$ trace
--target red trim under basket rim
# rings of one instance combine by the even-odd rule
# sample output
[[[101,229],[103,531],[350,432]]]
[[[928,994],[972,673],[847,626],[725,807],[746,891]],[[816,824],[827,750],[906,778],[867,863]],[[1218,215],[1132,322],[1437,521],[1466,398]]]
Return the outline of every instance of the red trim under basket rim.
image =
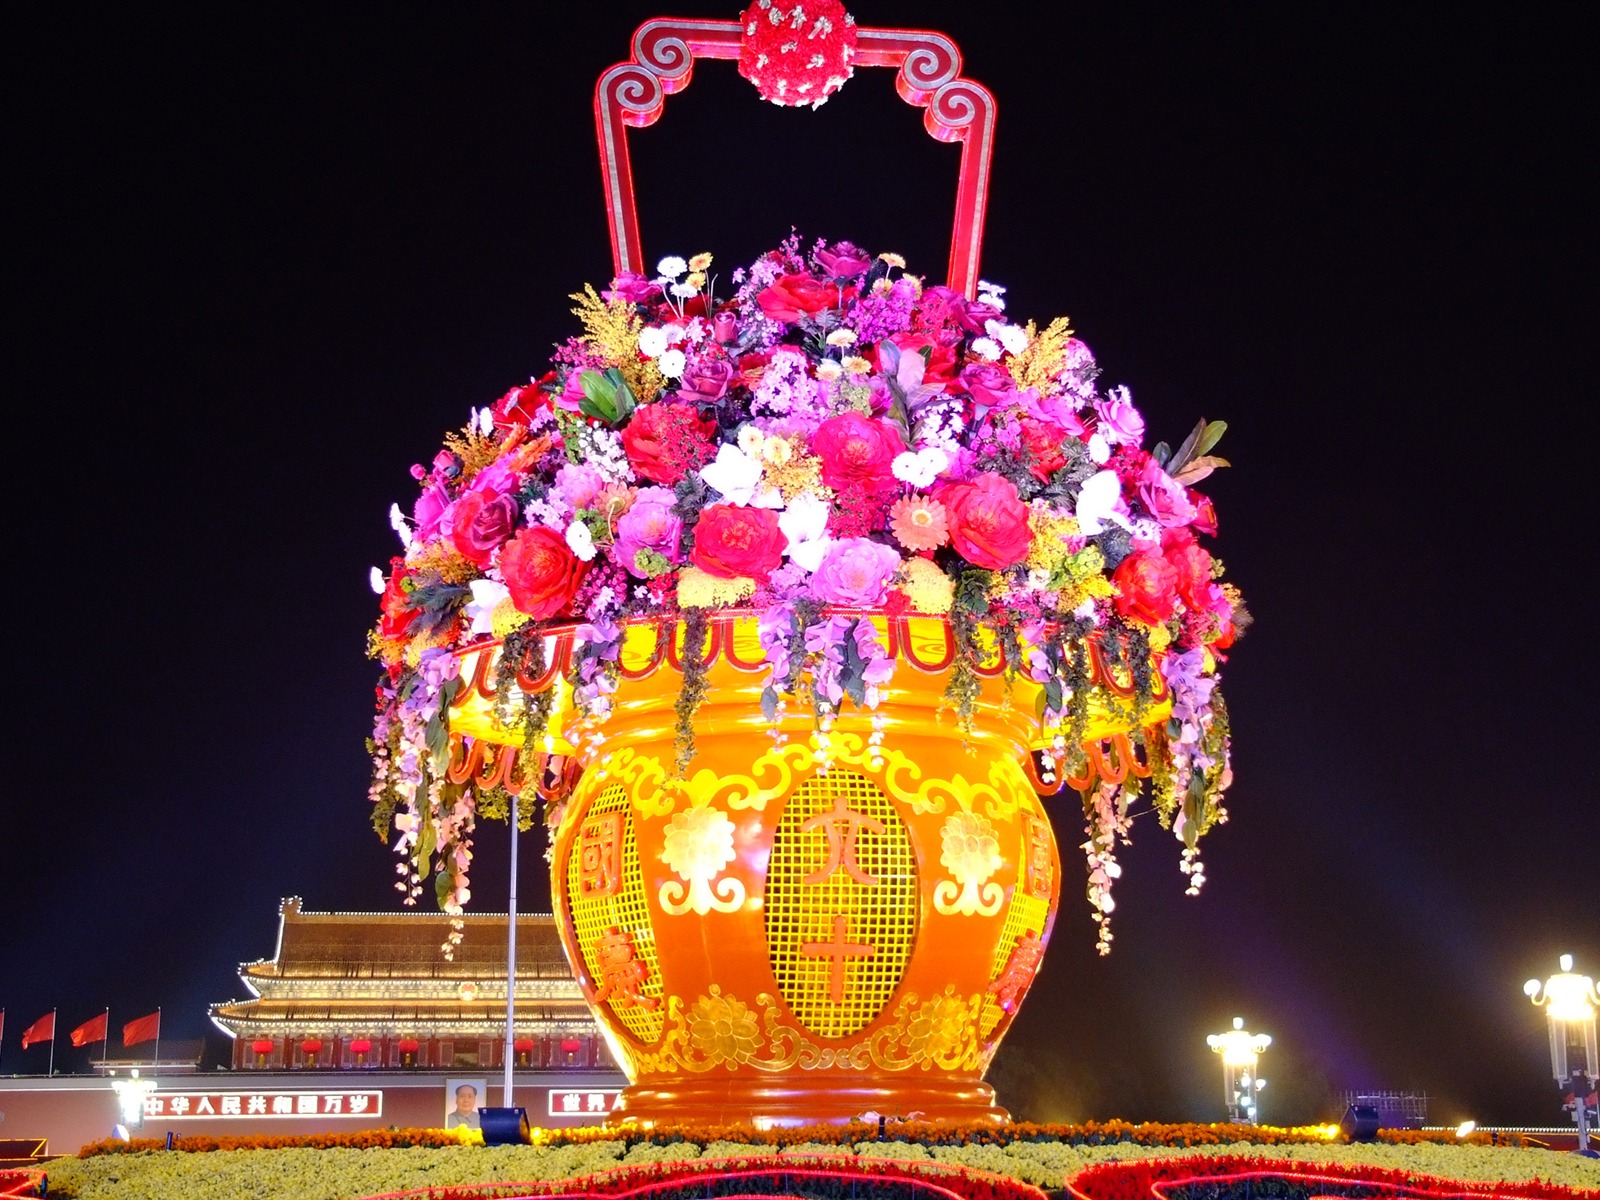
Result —
[[[955,660],[956,644],[949,621],[942,621],[945,645],[941,654],[934,660],[919,659],[912,649],[911,620],[942,620],[936,615],[827,607],[822,615],[881,618],[885,623],[888,657],[905,661],[923,674],[938,674],[948,670]],[[534,678],[519,666],[516,679],[518,688],[527,693],[548,690],[558,676],[571,670],[575,633],[583,622],[571,621],[547,626],[538,631],[548,649],[546,667]],[[731,624],[759,615],[752,609],[722,609],[709,614],[707,640],[703,662],[708,667],[724,656],[735,670],[751,674],[766,669],[766,660],[748,660],[736,657]],[[673,670],[683,670],[676,637],[665,633],[669,624],[674,632],[684,617],[662,615],[628,619],[633,624],[653,627],[657,641],[648,661],[641,668],[618,667],[621,678],[634,682],[652,676],[665,661]],[[454,699],[453,706],[465,704],[475,696],[489,702],[495,698],[494,673],[495,654],[483,653],[503,644],[503,639],[486,638],[451,652],[459,659],[477,655],[470,677]],[[1091,680],[1116,695],[1128,699],[1138,690],[1130,672],[1121,679],[1108,661],[1100,639],[1092,637],[1086,641]],[[974,666],[978,675],[988,678],[1000,677],[1006,670],[1005,656],[999,654]],[[1159,670],[1151,673],[1152,699],[1158,702],[1167,696],[1166,681]]]

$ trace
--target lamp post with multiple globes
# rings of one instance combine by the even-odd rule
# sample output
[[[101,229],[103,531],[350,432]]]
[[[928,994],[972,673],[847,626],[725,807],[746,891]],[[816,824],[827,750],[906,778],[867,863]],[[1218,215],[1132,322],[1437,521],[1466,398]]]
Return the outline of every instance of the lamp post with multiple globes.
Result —
[[[1272,1042],[1270,1035],[1250,1033],[1243,1028],[1243,1018],[1235,1017],[1230,1031],[1207,1036],[1207,1043],[1213,1051],[1221,1055],[1224,1075],[1224,1093],[1230,1122],[1253,1125],[1257,1119],[1257,1096],[1266,1083],[1257,1072],[1259,1057]]]
[[[1573,1112],[1578,1134],[1578,1153],[1589,1154],[1589,1128],[1594,1116],[1596,1079],[1600,1072],[1600,1058],[1597,1054],[1596,1015],[1600,1000],[1592,977],[1575,974],[1573,955],[1560,956],[1561,972],[1543,981],[1531,978],[1523,988],[1535,1005],[1544,1006],[1549,1023],[1552,1070],[1556,1081],[1566,1092],[1565,1108]]]

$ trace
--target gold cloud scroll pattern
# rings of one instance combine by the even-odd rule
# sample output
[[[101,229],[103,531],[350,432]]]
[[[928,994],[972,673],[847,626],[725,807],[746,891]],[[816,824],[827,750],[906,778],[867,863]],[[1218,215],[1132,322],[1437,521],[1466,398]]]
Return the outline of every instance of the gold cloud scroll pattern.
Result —
[[[706,806],[689,808],[675,814],[668,822],[660,858],[682,881],[669,880],[660,885],[657,902],[668,915],[679,916],[691,911],[702,916],[712,911],[735,912],[745,901],[745,889],[741,880],[731,877],[718,878],[723,870],[735,858],[734,841],[735,826],[726,814],[715,808]]]

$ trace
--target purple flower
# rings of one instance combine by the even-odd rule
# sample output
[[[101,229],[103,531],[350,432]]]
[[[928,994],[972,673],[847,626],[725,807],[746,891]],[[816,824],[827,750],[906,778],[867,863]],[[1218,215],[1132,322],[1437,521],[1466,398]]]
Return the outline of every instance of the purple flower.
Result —
[[[1095,400],[1095,407],[1100,419],[1097,431],[1110,443],[1138,446],[1142,440],[1145,432],[1145,423],[1143,417],[1134,406],[1128,388],[1119,386],[1111,389],[1107,397]]]
[[[1139,483],[1139,495],[1149,513],[1162,527],[1176,527],[1188,525],[1198,513],[1184,486],[1172,479],[1153,458],[1144,466]]]
[[[602,293],[603,297],[607,302],[614,303],[620,300],[631,304],[647,302],[661,297],[662,293],[660,285],[637,273],[625,271],[615,278],[610,288]]]
[[[678,398],[685,402],[709,404],[721,399],[726,393],[735,377],[735,365],[726,358],[705,356],[692,360],[679,380]]]
[[[836,539],[824,553],[811,581],[813,594],[820,601],[854,607],[877,607],[885,602],[890,581],[901,565],[900,554],[892,548],[862,537]]]
[[[636,563],[640,551],[651,550],[675,564],[682,561],[680,546],[683,521],[672,511],[677,498],[671,488],[651,487],[639,490],[632,505],[618,521],[614,554],[623,567],[632,575],[643,579],[651,575]]]
[[[852,279],[864,273],[871,264],[871,257],[848,241],[837,242],[831,249],[819,244],[814,253],[815,261],[834,278],[840,280]]]

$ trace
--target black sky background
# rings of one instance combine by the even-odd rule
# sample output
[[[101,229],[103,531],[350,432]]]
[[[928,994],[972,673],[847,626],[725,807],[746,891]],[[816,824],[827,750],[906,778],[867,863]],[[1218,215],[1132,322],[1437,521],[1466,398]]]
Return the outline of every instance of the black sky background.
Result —
[[[961,5],[858,0],[861,24],[944,29],[1000,103],[985,277],[1007,284],[1014,317],[1069,315],[1112,381],[1129,383],[1155,438],[1180,439],[1199,416],[1228,420],[1217,548],[1259,619],[1225,676],[1236,729],[1232,820],[1208,839],[1205,895],[1184,898],[1176,845],[1146,818],[1124,858],[1113,956],[1097,960],[1085,901],[1068,886],[1043,973],[1001,1056],[1002,1099],[1036,1118],[1213,1119],[1221,1115],[1216,1063],[1202,1040],[1237,1015],[1270,1034],[1266,1120],[1328,1119],[1331,1087],[1425,1088],[1438,1121],[1556,1122],[1543,1020],[1519,991],[1567,950],[1600,975],[1593,730],[1597,279],[1595,26],[1583,7]],[[393,909],[391,856],[366,823],[369,568],[394,552],[387,506],[415,495],[408,471],[476,406],[543,369],[550,345],[573,330],[566,294],[611,272],[589,99],[653,4],[140,10],[60,9],[13,45],[7,189],[21,208],[6,237],[8,460],[15,468],[6,603],[13,682],[0,825],[8,868],[0,940],[1,1073],[44,1070],[44,1049],[18,1050],[22,1027],[59,1005],[65,1067],[64,1031],[110,1004],[114,1024],[163,1006],[168,1037],[202,1034],[207,1004],[240,995],[235,964],[272,953],[278,898],[298,893],[312,909]],[[884,71],[866,70],[816,114],[763,106],[727,64],[710,63],[633,144],[647,258],[712,249],[722,273],[799,229],[906,254],[913,270],[943,279],[958,150],[931,141]],[[482,828],[475,905],[504,908],[504,829]],[[1074,862],[1078,824],[1062,809],[1062,858]]]

